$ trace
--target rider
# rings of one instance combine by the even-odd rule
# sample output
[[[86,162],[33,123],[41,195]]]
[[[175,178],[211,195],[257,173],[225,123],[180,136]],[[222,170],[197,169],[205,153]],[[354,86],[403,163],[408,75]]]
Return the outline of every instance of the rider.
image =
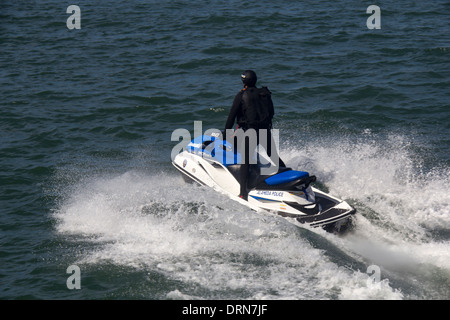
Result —
[[[257,74],[252,70],[245,70],[241,75],[241,79],[243,83],[244,87],[235,97],[227,119],[224,133],[228,129],[232,129],[236,119],[236,121],[239,129],[246,131],[249,129],[255,129],[257,140],[256,146],[259,142],[259,129],[266,129],[267,135],[267,147],[265,147],[268,156],[271,157],[272,151],[272,144],[273,138],[271,133],[272,125],[272,118],[274,114],[273,105],[270,96],[270,91],[266,88],[266,92],[270,101],[270,107],[268,111],[270,120],[262,123],[255,124],[248,121],[248,115],[257,112],[255,99],[249,98],[251,92],[256,91]],[[240,197],[246,200],[248,196],[247,183],[249,171],[249,159],[252,159],[255,149],[251,150],[249,138],[248,136],[244,136],[244,143],[240,143],[241,149],[241,156],[244,151],[245,157],[240,169]],[[278,157],[280,166],[285,166],[284,162]],[[243,96],[247,90],[247,97]]]

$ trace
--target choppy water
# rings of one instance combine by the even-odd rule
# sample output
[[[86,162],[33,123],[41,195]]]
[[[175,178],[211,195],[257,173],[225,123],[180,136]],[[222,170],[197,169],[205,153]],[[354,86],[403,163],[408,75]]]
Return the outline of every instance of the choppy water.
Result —
[[[447,0],[381,2],[381,30],[366,29],[368,1],[286,1],[246,3],[239,1],[78,1],[74,3],[55,1],[3,1],[0,7],[0,187],[1,264],[0,269],[0,299],[450,299],[450,125],[450,35]],[[193,120],[203,120],[203,128],[223,128],[234,95],[240,90],[240,72],[250,67],[259,74],[259,84],[270,87],[276,107],[275,127],[280,128],[281,156],[290,166],[316,174],[322,187],[353,204],[358,210],[355,232],[343,237],[294,226],[276,216],[258,214],[206,188],[185,185],[170,163],[171,133],[178,128],[193,130]],[[81,7],[81,30],[66,29],[66,8],[72,3]],[[81,290],[68,290],[66,269],[73,264],[81,268]],[[369,266],[379,266],[381,282],[371,283]]]

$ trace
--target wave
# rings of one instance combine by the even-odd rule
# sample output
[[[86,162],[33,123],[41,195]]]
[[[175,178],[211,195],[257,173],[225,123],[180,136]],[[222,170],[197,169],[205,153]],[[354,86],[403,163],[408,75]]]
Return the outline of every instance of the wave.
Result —
[[[431,230],[435,228],[450,229],[450,223],[450,197],[447,191],[450,184],[450,171],[448,167],[438,168],[426,168],[419,154],[407,137],[395,134],[385,137],[377,137],[367,130],[365,134],[356,138],[340,139],[327,138],[304,145],[300,149],[295,146],[287,149],[284,156],[291,165],[316,172],[318,176],[331,191],[341,197],[350,198],[365,205],[376,212],[381,212],[385,214],[382,218],[387,223],[394,223],[401,229],[405,228],[422,234],[422,230]]]
[[[445,299],[449,297],[448,287],[440,285],[450,281],[450,254],[449,250],[450,238],[450,196],[448,192],[450,184],[450,170],[447,166],[435,167],[426,166],[410,138],[397,134],[393,134],[386,137],[374,134],[368,130],[360,136],[346,139],[323,137],[318,141],[301,146],[293,145],[286,147],[281,156],[287,164],[296,168],[309,171],[317,176],[321,186],[333,194],[348,201],[358,210],[354,232],[346,238],[326,237],[333,243],[357,259],[379,266],[392,282],[394,287],[398,285],[409,298],[430,298]],[[423,284],[420,288],[415,285],[414,280]]]
[[[54,213],[57,234],[76,238],[83,243],[92,243],[76,259],[76,263],[92,265],[113,264],[153,272],[179,283],[176,288],[167,288],[165,299],[181,295],[198,298],[231,299],[344,299],[384,297],[394,299],[402,298],[401,293],[391,288],[388,282],[383,282],[382,289],[376,290],[367,285],[368,275],[358,270],[349,270],[333,263],[321,249],[312,247],[295,226],[274,215],[257,214],[221,195],[197,186],[186,186],[179,177],[160,175],[148,175],[136,172],[127,172],[116,176],[93,177],[80,182],[64,191],[60,204]]]
[[[67,241],[76,241],[82,248],[68,258],[77,264],[98,267],[111,264],[158,276],[173,284],[158,290],[160,299],[179,299],[188,297],[195,299],[410,299],[449,298],[448,287],[442,285],[450,280],[449,237],[450,221],[449,217],[450,199],[447,193],[450,177],[448,168],[430,168],[422,166],[420,156],[412,152],[411,143],[406,137],[397,134],[382,138],[368,131],[356,138],[328,138],[324,136],[308,143],[303,140],[301,145],[290,141],[281,147],[281,156],[292,167],[308,171],[318,176],[318,187],[347,200],[358,209],[354,231],[345,237],[338,237],[316,229],[300,228],[275,215],[257,213],[205,187],[185,184],[176,173],[126,170],[115,174],[80,172],[78,180],[76,170],[69,173],[62,167],[58,183],[61,187],[59,201],[53,213],[57,234]],[[368,272],[370,265],[381,268],[381,279],[373,286]],[[136,296],[152,295],[151,288],[144,292],[140,288],[134,288]]]

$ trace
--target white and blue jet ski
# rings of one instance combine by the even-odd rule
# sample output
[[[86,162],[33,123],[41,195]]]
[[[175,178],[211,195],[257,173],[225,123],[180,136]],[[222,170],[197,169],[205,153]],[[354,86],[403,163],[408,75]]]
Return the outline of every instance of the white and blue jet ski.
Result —
[[[356,211],[348,203],[323,192],[310,185],[316,181],[316,177],[304,171],[299,171],[286,167],[279,167],[276,173],[269,175],[260,175],[262,166],[270,164],[267,157],[262,161],[263,155],[258,153],[259,160],[256,165],[251,163],[247,186],[249,190],[247,201],[239,197],[240,189],[239,177],[240,161],[240,154],[234,151],[233,146],[229,141],[222,140],[221,136],[207,135],[202,135],[193,139],[184,150],[176,155],[173,160],[173,165],[181,172],[184,179],[189,182],[193,181],[208,186],[257,211],[264,210],[275,213],[290,219],[296,224],[307,224],[313,227],[321,227],[330,232],[341,233],[348,229],[352,222],[351,217]]]

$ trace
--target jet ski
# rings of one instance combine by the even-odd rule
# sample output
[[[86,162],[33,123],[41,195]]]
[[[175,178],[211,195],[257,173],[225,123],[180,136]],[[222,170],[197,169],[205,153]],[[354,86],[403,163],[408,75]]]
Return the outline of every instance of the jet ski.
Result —
[[[258,161],[250,165],[250,170],[247,185],[249,192],[247,201],[239,197],[240,190],[239,173],[241,159],[239,152],[235,151],[231,142],[222,139],[222,135],[202,135],[194,138],[183,150],[174,157],[172,163],[181,173],[185,181],[194,182],[208,186],[257,211],[265,210],[285,217],[295,224],[300,225],[308,225],[312,227],[320,227],[331,233],[344,233],[352,224],[352,216],[357,212],[348,203],[330,195],[312,186],[317,177],[304,171],[300,171],[287,167],[279,167],[277,171],[269,175],[261,174],[263,166],[270,165],[270,160],[261,153],[257,153]]]

